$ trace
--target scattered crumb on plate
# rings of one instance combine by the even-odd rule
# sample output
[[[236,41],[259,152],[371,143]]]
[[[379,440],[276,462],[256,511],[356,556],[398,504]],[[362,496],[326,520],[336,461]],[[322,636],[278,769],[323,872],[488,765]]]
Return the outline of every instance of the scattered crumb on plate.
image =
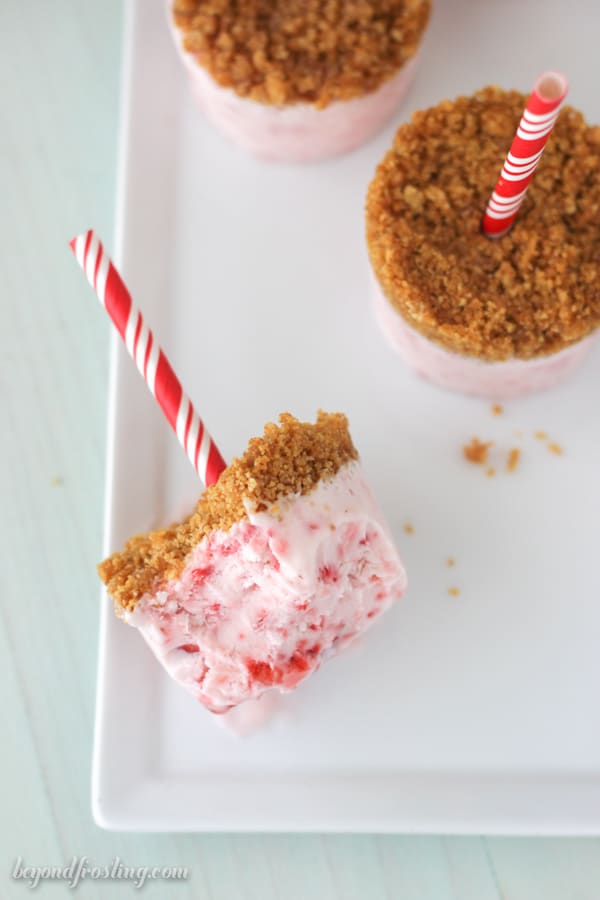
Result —
[[[64,484],[64,480],[62,476],[53,476],[51,479],[51,485],[54,487],[62,486]]]
[[[448,590],[448,594],[454,597],[460,596],[460,592],[459,588],[455,587],[450,587]]]
[[[407,534],[414,534],[414,528],[411,523],[406,523],[404,526],[404,532]]]
[[[455,560],[453,557],[449,557],[446,561],[446,565],[449,567],[453,567],[455,564]]]
[[[495,468],[490,466],[486,470],[486,476],[490,478],[495,476],[495,472],[496,472]]]
[[[502,405],[496,403],[491,406],[491,411],[494,416],[496,416],[501,415],[504,411]]]
[[[487,462],[489,448],[493,445],[493,442],[482,442],[477,437],[473,437],[470,443],[463,446],[463,455],[470,463],[481,465]]]
[[[511,448],[508,455],[506,466],[507,472],[514,472],[518,466],[521,454],[521,451],[517,448]]]
[[[563,451],[562,447],[556,443],[552,442],[548,444],[548,449],[553,453],[557,455],[562,455]]]
[[[545,431],[537,431],[534,433],[534,437],[539,440],[543,441],[547,440],[548,436]]]

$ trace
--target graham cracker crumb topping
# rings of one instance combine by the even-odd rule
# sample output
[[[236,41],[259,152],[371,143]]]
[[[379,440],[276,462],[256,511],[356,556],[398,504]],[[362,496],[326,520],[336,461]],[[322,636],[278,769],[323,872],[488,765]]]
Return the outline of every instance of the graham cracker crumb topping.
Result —
[[[285,495],[310,493],[322,479],[333,477],[343,465],[359,457],[351,439],[346,416],[340,413],[330,414],[320,411],[315,424],[300,422],[288,413],[281,414],[278,425],[270,423],[265,426],[263,436],[251,439],[243,456],[234,459],[221,475],[218,482],[203,493],[192,514],[181,523],[168,528],[134,536],[127,542],[123,551],[115,553],[98,566],[98,571],[117,607],[131,611],[145,593],[157,590],[162,582],[179,577],[184,568],[187,556],[203,537],[216,530],[228,531],[235,523],[247,517],[244,501],[258,511],[267,510]]]
[[[463,455],[468,462],[479,465],[487,464],[489,448],[493,445],[493,442],[482,442],[477,437],[473,437],[470,443],[465,445],[463,448]]]
[[[500,240],[489,239],[480,232],[481,220],[526,103],[526,95],[489,86],[473,96],[444,101],[437,106],[414,114],[410,122],[399,127],[392,148],[378,167],[367,196],[367,235],[371,262],[386,297],[412,327],[449,350],[487,360],[524,359],[555,352],[585,337],[600,324],[600,127],[589,127],[578,111],[566,106],[561,112],[513,227]]]
[[[506,468],[508,472],[514,472],[518,466],[521,454],[520,448],[511,448],[508,455],[506,464]]]
[[[173,0],[173,15],[175,23],[182,33],[183,46],[220,86],[233,89],[238,95],[266,104],[279,105],[306,101],[322,108],[337,100],[346,100],[372,92],[396,73],[415,54],[429,17],[431,0]]]

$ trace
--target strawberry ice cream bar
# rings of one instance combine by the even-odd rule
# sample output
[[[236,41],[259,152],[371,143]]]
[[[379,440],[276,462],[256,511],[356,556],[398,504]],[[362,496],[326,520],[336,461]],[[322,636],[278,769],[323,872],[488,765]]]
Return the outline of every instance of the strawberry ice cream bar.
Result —
[[[589,336],[566,348],[551,354],[530,359],[513,359],[502,361],[489,361],[453,352],[425,337],[410,325],[385,297],[378,283],[374,279],[372,285],[375,315],[381,330],[392,348],[401,356],[405,364],[423,378],[445,389],[474,396],[504,400],[551,388],[562,381],[583,362],[595,342],[595,336]]]
[[[306,0],[305,9],[281,0],[242,13],[233,1],[218,18],[203,12],[196,0],[169,0],[171,25],[178,51],[190,78],[194,96],[207,117],[219,131],[256,156],[271,160],[305,162],[346,153],[365,142],[384,125],[404,98],[414,75],[417,50],[428,19],[430,0],[367,1],[360,7],[345,0],[334,19],[327,20],[327,0]],[[357,33],[357,25],[362,25],[362,37]]]
[[[571,374],[591,350],[600,324],[600,261],[597,251],[597,211],[600,206],[600,129],[589,127],[579,113],[568,107],[562,110],[512,230],[496,241],[481,233],[481,219],[501,159],[506,155],[527,99],[524,95],[491,87],[420,112],[398,130],[392,147],[376,171],[367,196],[367,241],[374,277],[374,309],[386,338],[409,366],[438,386],[498,400],[552,387]]]
[[[407,580],[384,519],[372,496],[350,438],[345,417],[320,413],[315,425],[301,423],[284,413],[280,426],[268,425],[262,438],[252,440],[245,455],[227,468],[216,485],[206,490],[191,518],[168,530],[134,538],[121,554],[116,554],[100,566],[100,573],[114,599],[118,614],[138,629],[168,673],[212,712],[222,713],[269,690],[290,691],[360,634],[402,596]]]

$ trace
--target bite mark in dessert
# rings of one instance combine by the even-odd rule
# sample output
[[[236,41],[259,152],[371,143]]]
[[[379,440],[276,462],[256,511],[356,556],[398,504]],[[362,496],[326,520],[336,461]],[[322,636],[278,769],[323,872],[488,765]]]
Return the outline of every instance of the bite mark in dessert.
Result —
[[[288,414],[281,415],[279,425],[267,425],[262,437],[251,440],[245,454],[227,467],[216,484],[205,491],[191,516],[177,526],[132,538],[121,553],[116,553],[98,567],[119,615],[138,629],[166,670],[212,712],[223,712],[270,689],[290,690],[361,633],[405,591],[406,577],[381,512],[377,508],[365,479],[343,415],[320,413],[315,424],[301,423]]]

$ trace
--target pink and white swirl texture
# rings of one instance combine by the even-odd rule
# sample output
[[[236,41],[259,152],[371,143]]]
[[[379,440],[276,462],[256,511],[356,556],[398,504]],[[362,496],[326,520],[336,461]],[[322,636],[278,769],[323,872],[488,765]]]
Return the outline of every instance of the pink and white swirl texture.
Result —
[[[537,79],[527,104],[498,180],[487,206],[482,224],[482,231],[490,237],[500,237],[510,229],[517,215],[553,128],[568,90],[566,79],[557,72],[546,72]]]
[[[226,531],[215,529],[192,549],[180,576],[143,595],[132,612],[124,612],[125,621],[138,629],[168,674],[213,713],[222,713],[269,692],[289,692],[368,629],[404,594],[407,576],[384,518],[377,505],[359,461],[349,461],[335,475],[322,478],[310,493],[281,496],[275,505],[260,511],[245,501],[247,516]],[[248,718],[269,716],[268,706],[247,708]],[[237,721],[232,725],[244,732],[258,723]]]
[[[557,352],[528,359],[510,358],[503,361],[488,361],[454,352],[427,338],[411,326],[385,296],[377,280],[373,275],[372,292],[376,319],[388,343],[402,358],[406,365],[427,381],[447,390],[494,400],[505,400],[551,388],[569,377],[585,359],[597,339],[594,333]]]

